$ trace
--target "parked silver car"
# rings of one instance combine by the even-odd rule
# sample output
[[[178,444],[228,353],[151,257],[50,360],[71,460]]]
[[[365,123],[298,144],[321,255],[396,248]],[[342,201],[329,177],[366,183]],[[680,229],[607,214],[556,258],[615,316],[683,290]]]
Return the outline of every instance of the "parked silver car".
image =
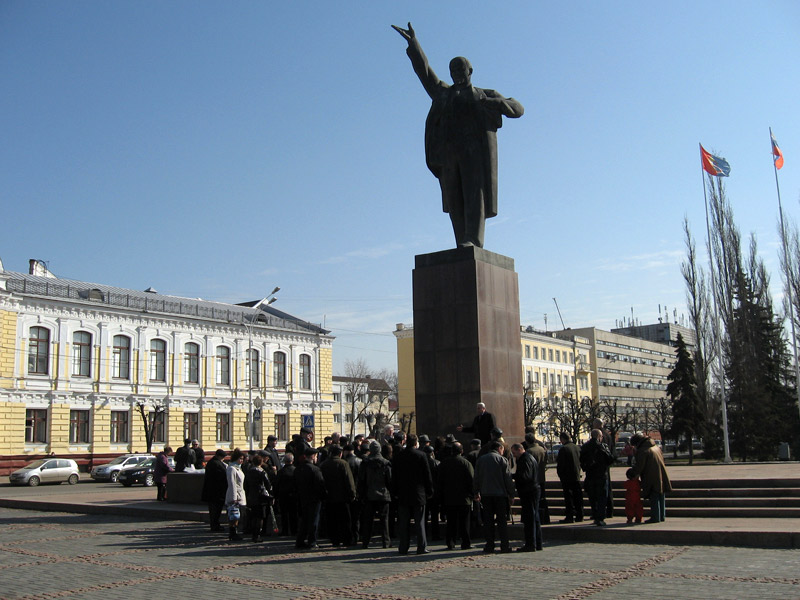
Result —
[[[72,485],[77,484],[80,478],[77,464],[73,459],[53,458],[46,458],[37,460],[16,471],[12,472],[9,476],[10,483],[16,485],[22,485],[37,486],[41,483],[61,483],[65,481]]]
[[[126,454],[115,458],[108,463],[93,467],[90,473],[91,478],[97,481],[108,481],[116,483],[122,469],[138,465],[154,455],[148,454]]]

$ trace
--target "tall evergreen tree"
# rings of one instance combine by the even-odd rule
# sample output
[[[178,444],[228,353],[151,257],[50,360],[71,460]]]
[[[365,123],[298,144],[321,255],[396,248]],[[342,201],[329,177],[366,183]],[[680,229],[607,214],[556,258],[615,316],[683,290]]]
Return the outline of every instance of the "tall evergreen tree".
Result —
[[[683,436],[687,439],[689,451],[689,463],[693,464],[693,448],[692,441],[694,437],[705,435],[705,413],[703,403],[697,391],[697,386],[695,365],[684,339],[679,332],[677,339],[676,354],[677,359],[675,366],[668,377],[667,395],[672,402],[672,432],[676,439],[676,447],[679,438]]]
[[[755,245],[753,242],[747,272],[741,269],[736,274],[731,325],[728,333],[726,374],[729,382],[729,420],[732,450],[745,461],[749,458],[760,460],[775,458],[778,442],[796,440],[799,420],[794,405],[794,379],[789,368],[789,359],[779,320],[775,317],[768,287],[769,283],[763,263],[755,257]]]

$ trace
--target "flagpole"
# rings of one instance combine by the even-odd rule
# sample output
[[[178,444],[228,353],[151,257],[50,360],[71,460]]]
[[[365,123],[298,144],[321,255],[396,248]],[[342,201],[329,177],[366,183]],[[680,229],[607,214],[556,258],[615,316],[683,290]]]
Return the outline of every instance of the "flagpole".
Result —
[[[730,454],[727,412],[727,404],[725,392],[725,387],[721,338],[722,334],[720,323],[719,311],[717,297],[717,289],[713,255],[705,176],[705,172],[701,159],[701,178],[704,194],[704,198],[710,270],[712,285],[712,295],[714,307],[714,317],[718,332],[716,336],[718,377],[721,391],[721,402],[723,429],[724,463],[728,463],[732,462]],[[703,150],[700,144],[701,153],[701,157]]]
[[[800,362],[798,362],[798,352],[796,330],[794,313],[793,286],[793,280],[791,272],[784,218],[783,214],[777,167],[774,154],[772,129],[769,127],[770,141],[773,158],[773,167],[775,178],[778,202],[782,244],[785,258],[785,271],[789,301],[790,316],[795,373],[795,382],[797,397],[798,409],[800,412]]]

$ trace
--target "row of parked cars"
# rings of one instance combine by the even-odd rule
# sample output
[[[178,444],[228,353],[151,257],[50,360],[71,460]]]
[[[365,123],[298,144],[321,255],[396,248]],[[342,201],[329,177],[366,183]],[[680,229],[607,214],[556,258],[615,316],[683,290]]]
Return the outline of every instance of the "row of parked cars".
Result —
[[[93,467],[89,474],[94,481],[118,482],[127,487],[137,484],[148,486],[154,485],[154,477],[155,457],[151,454],[128,454],[117,457],[108,463]],[[47,483],[61,483],[66,482],[72,485],[77,484],[80,479],[78,464],[72,459],[49,457],[35,461],[9,474],[9,482],[14,485],[36,486]],[[168,457],[169,465],[174,468],[174,461],[172,457]]]

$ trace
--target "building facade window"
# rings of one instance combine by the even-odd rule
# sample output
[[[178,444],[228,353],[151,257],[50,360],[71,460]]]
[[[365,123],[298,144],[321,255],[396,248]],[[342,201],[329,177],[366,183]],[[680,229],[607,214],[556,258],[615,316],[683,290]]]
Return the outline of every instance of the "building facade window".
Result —
[[[533,349],[533,358],[536,360],[540,359],[539,358],[539,351],[538,347],[534,346]]]
[[[111,411],[111,418],[110,441],[113,444],[127,444],[129,440],[129,411]]]
[[[275,352],[273,355],[273,386],[278,387],[286,387],[286,355],[282,352]]]
[[[186,343],[184,347],[184,382],[186,383],[199,384],[199,345],[195,343]]]
[[[47,409],[26,409],[26,418],[25,439],[26,443],[42,444],[47,443]]]
[[[219,443],[230,443],[231,439],[231,417],[230,413],[216,413],[216,441]]]
[[[91,348],[92,338],[91,333],[80,331],[73,334],[72,358],[73,358],[72,375],[82,377],[91,377]]]
[[[311,357],[306,354],[301,354],[299,358],[300,372],[300,388],[306,390],[311,390]]]
[[[530,359],[531,357],[531,349],[530,345],[526,344],[524,348],[525,348],[525,358]]]
[[[130,379],[130,355],[131,341],[129,337],[122,335],[116,335],[113,339],[112,370],[112,377],[119,379]]]
[[[199,439],[199,413],[193,413],[185,412],[183,416],[184,422],[184,428],[183,438]]]
[[[260,381],[260,355],[258,350],[254,349],[248,349],[246,352],[247,356],[246,365],[246,380],[250,388],[259,387]]]
[[[160,444],[166,443],[165,412],[162,411],[157,413],[150,411],[149,416],[149,420],[153,429],[153,442]]]
[[[39,326],[30,328],[29,337],[28,362],[28,374],[48,375],[49,371],[49,351],[50,333],[49,329]]]
[[[274,426],[275,436],[280,440],[288,440],[288,428],[287,415],[283,414],[275,414],[274,417]]]
[[[89,444],[89,410],[79,409],[74,409],[70,411],[70,425],[69,442],[72,444]]]
[[[150,342],[149,371],[149,377],[150,381],[162,382],[166,382],[166,344],[165,340],[155,339]]]
[[[230,385],[230,349],[225,346],[218,346],[216,350],[216,381],[217,385]]]

